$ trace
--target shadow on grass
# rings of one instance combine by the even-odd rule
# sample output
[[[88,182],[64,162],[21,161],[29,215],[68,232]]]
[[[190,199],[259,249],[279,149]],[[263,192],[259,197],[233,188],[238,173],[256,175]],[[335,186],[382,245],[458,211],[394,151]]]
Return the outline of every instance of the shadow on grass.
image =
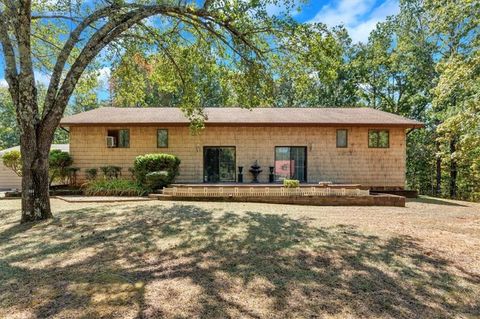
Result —
[[[408,202],[415,202],[429,204],[439,205],[454,206],[463,207],[467,207],[469,206],[453,202],[445,199],[439,198],[421,196],[417,198],[407,199]]]
[[[265,214],[257,212],[235,213],[202,209],[193,205],[176,205],[170,208],[147,206],[109,207],[66,212],[58,219],[30,229],[9,229],[0,235],[0,291],[0,309],[28,309],[37,317],[65,316],[70,317],[129,317],[133,318],[186,317],[222,318],[229,317],[309,317],[334,316],[411,318],[416,317],[464,317],[480,315],[480,306],[477,297],[480,292],[478,278],[458,270],[443,259],[426,252],[411,237],[394,237],[386,240],[366,235],[347,225],[325,228],[311,227],[308,220],[293,219],[285,215]]]

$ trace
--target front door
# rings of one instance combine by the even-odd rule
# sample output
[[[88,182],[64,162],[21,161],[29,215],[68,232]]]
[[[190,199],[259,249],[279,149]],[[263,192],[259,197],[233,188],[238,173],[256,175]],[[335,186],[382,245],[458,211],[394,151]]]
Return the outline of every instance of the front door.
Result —
[[[223,182],[236,182],[235,176],[236,172],[235,168],[236,158],[236,154],[235,147],[204,147],[204,182],[212,183]]]

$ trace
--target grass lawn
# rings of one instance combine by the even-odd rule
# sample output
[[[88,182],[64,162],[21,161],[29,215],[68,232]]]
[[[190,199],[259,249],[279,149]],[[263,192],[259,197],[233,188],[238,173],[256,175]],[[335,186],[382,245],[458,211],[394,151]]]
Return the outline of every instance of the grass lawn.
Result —
[[[20,201],[16,200],[0,200],[0,318],[226,318],[471,318],[480,318],[480,204],[425,198],[408,202],[406,208],[371,207],[313,207],[263,204],[164,202],[159,201],[116,204],[70,204],[53,199],[54,220],[32,225],[18,225]]]

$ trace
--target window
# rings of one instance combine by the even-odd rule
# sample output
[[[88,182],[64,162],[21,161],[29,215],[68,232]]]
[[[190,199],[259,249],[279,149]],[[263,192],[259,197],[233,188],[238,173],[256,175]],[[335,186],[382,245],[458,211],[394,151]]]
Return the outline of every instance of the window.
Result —
[[[369,147],[372,148],[389,148],[389,131],[387,130],[369,130],[368,143]]]
[[[306,159],[307,161],[306,147],[275,147],[275,177],[276,181],[282,181],[285,179],[295,179],[305,183],[307,174],[307,166]]]
[[[168,146],[168,130],[166,129],[158,129],[157,132],[157,147],[160,148],[167,148]]]
[[[347,148],[348,146],[348,130],[346,129],[338,129],[336,132],[336,147],[339,148]]]
[[[107,142],[107,147],[112,148],[128,148],[129,146],[129,130],[127,129],[121,129],[117,130],[108,130],[107,133],[107,137],[106,144]]]

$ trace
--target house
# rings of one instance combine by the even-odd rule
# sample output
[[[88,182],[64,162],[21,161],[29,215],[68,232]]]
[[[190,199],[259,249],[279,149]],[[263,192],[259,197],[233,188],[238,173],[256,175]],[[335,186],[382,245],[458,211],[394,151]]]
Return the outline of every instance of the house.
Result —
[[[5,153],[11,151],[16,150],[20,150],[20,146],[17,146],[0,151],[0,190],[4,190],[19,189],[21,188],[21,177],[17,176],[12,170],[4,166],[3,162],[1,158]],[[66,152],[69,152],[69,144],[52,144],[51,150],[56,149]]]
[[[258,177],[261,183],[269,183],[271,170],[274,183],[291,177],[306,183],[317,183],[321,181],[330,181],[334,183],[355,183],[374,189],[403,189],[405,185],[406,135],[411,129],[423,127],[422,123],[396,115],[369,108],[256,108],[251,110],[242,108],[206,108],[205,129],[193,136],[189,129],[189,121],[178,108],[122,108],[104,107],[63,118],[60,125],[70,130],[70,152],[74,160],[74,165],[81,168],[79,178],[84,181],[86,169],[110,165],[122,166],[126,175],[136,156],[148,153],[167,153],[177,155],[181,160],[180,173],[176,181],[180,183],[231,183],[239,181],[239,170],[242,169],[243,183],[251,182],[252,176],[248,171],[256,160],[263,170]]]

